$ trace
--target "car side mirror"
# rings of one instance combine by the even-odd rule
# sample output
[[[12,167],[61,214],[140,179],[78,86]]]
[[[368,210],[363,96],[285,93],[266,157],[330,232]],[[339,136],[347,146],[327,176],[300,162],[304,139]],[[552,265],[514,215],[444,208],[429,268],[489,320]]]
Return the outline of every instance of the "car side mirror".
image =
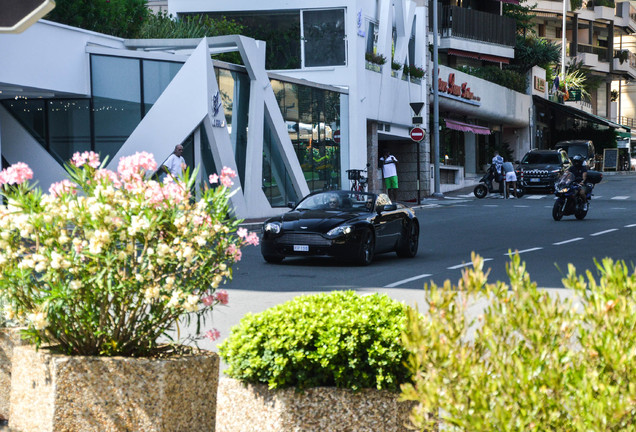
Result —
[[[395,204],[391,203],[393,204],[381,205],[377,206],[377,210],[378,214],[387,211],[393,211],[397,210],[397,204]]]
[[[296,203],[292,201],[291,201],[287,203],[287,206],[292,209],[296,206]]]
[[[521,163],[518,159],[517,161],[516,159],[515,164],[520,164]]]

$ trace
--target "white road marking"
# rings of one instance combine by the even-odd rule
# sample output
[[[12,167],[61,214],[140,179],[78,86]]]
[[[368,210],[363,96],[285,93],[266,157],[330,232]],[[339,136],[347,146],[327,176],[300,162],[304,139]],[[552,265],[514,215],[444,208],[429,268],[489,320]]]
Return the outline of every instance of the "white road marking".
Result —
[[[461,264],[453,266],[446,268],[449,270],[453,270],[469,266],[472,266],[472,262],[468,262],[468,263]],[[493,258],[484,258],[483,261],[489,261],[493,260]]]
[[[626,208],[612,207],[614,208],[610,208],[613,210],[626,210]]]
[[[626,228],[636,227],[636,224],[628,224],[630,225],[625,225]]]
[[[583,240],[584,239],[580,237],[576,237],[578,238],[575,238],[559,242],[555,243],[552,244],[554,245],[561,245],[577,241]]]
[[[526,205],[514,205],[514,207],[519,208],[527,208],[531,206]]]
[[[384,288],[392,288],[406,283],[431,276],[431,274],[424,274],[417,276],[399,281],[393,283],[385,286]]]
[[[486,204],[486,205],[483,206],[485,207],[499,207],[499,205],[490,205]]]
[[[589,235],[591,236],[596,236],[601,235],[615,231],[619,230],[617,229],[613,228],[615,229],[610,229],[603,231],[592,234]]]
[[[473,193],[469,193],[471,194],[458,195],[458,197],[465,198],[475,197]]]
[[[614,196],[616,197],[612,197],[611,200],[625,200],[629,199],[629,196]]]
[[[543,249],[542,247],[537,247],[528,249],[525,250],[509,252],[503,255],[510,256],[511,256],[517,253],[520,254],[524,253],[529,252],[535,251]]]
[[[547,197],[547,195],[527,195],[523,198],[528,199],[532,199],[536,200],[541,199]]]

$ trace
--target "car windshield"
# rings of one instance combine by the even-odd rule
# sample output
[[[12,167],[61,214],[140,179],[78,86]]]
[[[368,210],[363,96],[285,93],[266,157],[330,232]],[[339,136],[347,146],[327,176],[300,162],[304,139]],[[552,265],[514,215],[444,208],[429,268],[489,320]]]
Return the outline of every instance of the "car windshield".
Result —
[[[578,154],[582,155],[583,157],[587,157],[588,151],[587,146],[581,145],[573,145],[566,148],[568,155],[570,158]]]
[[[311,210],[336,211],[339,212],[345,211],[350,212],[366,212],[373,211],[376,203],[376,195],[367,193],[340,191],[329,191],[310,195],[300,202],[295,209],[300,211]]]
[[[523,164],[559,164],[559,155],[556,153],[527,153],[521,162]]]

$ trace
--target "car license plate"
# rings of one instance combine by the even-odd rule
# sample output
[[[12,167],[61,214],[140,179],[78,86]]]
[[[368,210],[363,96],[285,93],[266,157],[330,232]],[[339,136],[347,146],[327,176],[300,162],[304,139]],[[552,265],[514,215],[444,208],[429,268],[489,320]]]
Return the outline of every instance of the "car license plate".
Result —
[[[295,252],[308,252],[309,250],[309,246],[307,245],[295,245],[294,244],[293,249]]]
[[[538,178],[530,178],[529,181],[532,182],[538,182],[541,180]]]

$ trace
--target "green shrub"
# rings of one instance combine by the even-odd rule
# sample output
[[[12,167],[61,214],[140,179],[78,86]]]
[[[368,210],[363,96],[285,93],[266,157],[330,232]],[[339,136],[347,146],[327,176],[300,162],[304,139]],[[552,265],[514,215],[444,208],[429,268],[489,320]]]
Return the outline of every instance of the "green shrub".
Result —
[[[382,65],[386,62],[386,58],[381,54],[379,54],[367,52],[366,54],[365,52],[365,60],[372,63]]]
[[[361,296],[351,291],[334,291],[336,292],[299,297],[258,314],[247,314],[233,330],[229,338],[219,346],[219,353],[228,366],[226,374],[233,378],[252,383],[266,383],[271,388],[295,387],[299,389],[323,386],[331,386],[354,389],[371,388],[397,390],[400,384],[408,381],[408,372],[405,366],[406,351],[399,340],[406,323],[406,305],[379,294]]]
[[[502,70],[495,66],[478,67],[462,66],[456,69],[460,71],[486,80],[510,89],[525,94],[527,87],[527,80],[526,76],[512,70]]]
[[[488,284],[481,257],[473,256],[473,269],[465,272],[457,288],[448,283],[443,287],[432,286],[427,292],[428,315],[422,316],[409,310],[408,330],[403,341],[412,354],[409,358],[409,367],[414,377],[413,384],[403,384],[403,399],[417,401],[421,405],[414,411],[413,420],[419,431],[525,431],[636,431],[636,273],[623,263],[605,259],[597,264],[599,283],[588,270],[585,277],[578,275],[571,264],[563,283],[567,290],[551,295],[531,281],[517,254],[507,268],[510,285],[500,282]],[[476,301],[489,304],[475,320],[468,319],[466,312]]]

